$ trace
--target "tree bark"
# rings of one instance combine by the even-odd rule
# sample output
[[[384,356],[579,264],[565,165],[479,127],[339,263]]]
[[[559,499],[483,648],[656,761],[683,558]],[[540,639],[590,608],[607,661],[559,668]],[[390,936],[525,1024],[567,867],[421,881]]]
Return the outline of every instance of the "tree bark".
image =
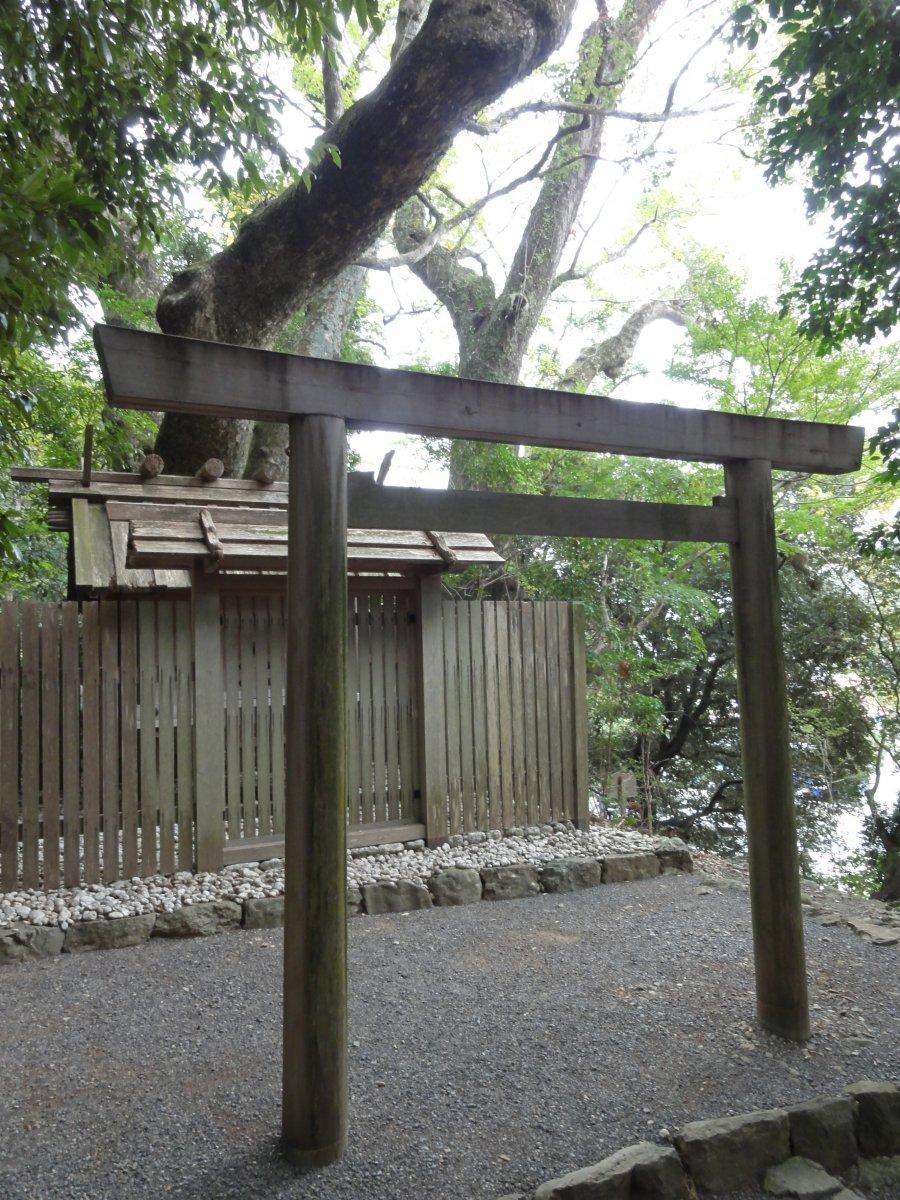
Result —
[[[372,92],[353,105],[319,140],[335,148],[341,166],[325,153],[309,191],[301,181],[255,211],[242,226],[233,243],[207,263],[176,275],[160,298],[156,316],[164,332],[246,345],[269,346],[283,324],[326,284],[370,246],[396,210],[423,183],[467,121],[546,59],[567,32],[575,0],[433,0],[420,31],[397,56],[386,76]],[[222,456],[222,421],[165,418],[157,448],[174,470],[182,470],[215,452]],[[223,454],[232,473],[238,469],[239,444],[227,445]]]

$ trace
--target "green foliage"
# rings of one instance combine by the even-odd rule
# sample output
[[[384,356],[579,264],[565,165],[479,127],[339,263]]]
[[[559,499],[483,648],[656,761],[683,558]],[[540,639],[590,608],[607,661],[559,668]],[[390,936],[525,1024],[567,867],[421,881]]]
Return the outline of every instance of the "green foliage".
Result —
[[[43,489],[12,483],[8,469],[19,464],[74,468],[79,465],[85,424],[95,424],[93,462],[98,469],[129,469],[138,446],[151,446],[155,431],[153,420],[146,414],[113,412],[105,407],[101,388],[92,376],[92,347],[86,342],[78,345],[63,363],[53,363],[29,351],[21,352],[14,365],[0,373],[0,594],[63,596],[66,574],[63,538],[46,532],[46,500]]]
[[[508,562],[501,571],[468,578],[468,592],[579,600],[585,607],[588,642],[590,757],[594,785],[602,790],[613,771],[632,770],[652,799],[656,826],[685,832],[697,843],[725,852],[744,851],[740,753],[728,560],[723,548],[670,543],[516,538],[500,540]],[[874,598],[897,594],[887,564],[867,563],[856,551],[856,534],[871,512],[887,500],[887,485],[870,459],[856,477],[776,476],[776,498],[795,786],[801,841],[808,868],[815,853],[826,852],[841,812],[859,809],[882,731],[900,749],[897,699],[891,689],[891,670],[881,651],[890,616],[879,615]],[[867,410],[885,410],[892,402],[900,375],[897,350],[868,351],[852,347],[829,353],[800,334],[795,318],[744,292],[742,282],[713,254],[693,249],[686,254],[691,280],[682,297],[690,337],[674,358],[670,374],[700,391],[702,402],[723,410],[847,423]],[[724,485],[718,467],[457,442],[452,463],[468,485],[513,492],[708,504]]]
[[[777,184],[798,167],[807,174],[806,203],[811,214],[826,212],[832,217],[829,244],[816,254],[786,295],[787,301],[799,303],[805,313],[802,329],[832,346],[850,338],[868,340],[894,326],[900,307],[900,165],[896,154],[900,132],[900,25],[893,0],[768,0],[767,4],[743,4],[735,13],[736,34],[752,49],[770,23],[780,33],[780,51],[756,84],[756,100],[765,131],[764,156],[769,181]]]
[[[79,294],[122,263],[121,235],[144,246],[158,232],[163,214],[181,198],[182,177],[188,170],[226,190],[258,187],[260,153],[274,157],[286,171],[293,165],[279,138],[280,91],[258,67],[262,54],[288,49],[298,55],[321,49],[325,34],[340,36],[339,18],[354,15],[361,24],[378,22],[377,0],[268,0],[263,4],[204,2],[189,5],[181,0],[37,0],[14,0],[0,7],[0,348],[2,354],[53,340],[77,319]]]

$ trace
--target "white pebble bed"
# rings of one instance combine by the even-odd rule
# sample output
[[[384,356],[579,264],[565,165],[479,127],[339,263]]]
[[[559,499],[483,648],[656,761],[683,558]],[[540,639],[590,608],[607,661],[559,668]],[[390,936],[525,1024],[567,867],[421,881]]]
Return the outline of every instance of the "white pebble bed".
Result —
[[[29,890],[0,893],[0,927],[21,923],[66,928],[74,922],[119,918],[148,912],[169,912],[186,905],[222,899],[241,900],[282,895],[284,888],[284,862],[278,858],[228,867],[216,873],[179,872],[169,877],[163,875],[46,891]],[[554,859],[573,857],[600,857],[605,855],[654,850],[662,846],[684,845],[678,839],[652,838],[638,832],[607,826],[582,833],[564,822],[504,834],[499,831],[456,836],[446,845],[428,850],[420,842],[353,850],[347,854],[347,885],[361,885],[377,881],[403,879],[425,881],[439,870],[452,866],[481,868],[519,863],[543,864]]]

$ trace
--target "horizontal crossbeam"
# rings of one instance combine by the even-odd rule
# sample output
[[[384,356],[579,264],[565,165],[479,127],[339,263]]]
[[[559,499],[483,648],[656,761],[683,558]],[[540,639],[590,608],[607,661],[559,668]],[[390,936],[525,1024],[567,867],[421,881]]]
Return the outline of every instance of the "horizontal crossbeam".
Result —
[[[864,433],[859,428],[643,403],[338,362],[99,325],[93,331],[109,402],[118,406],[284,422],[292,416],[322,414],[342,417],[356,428],[393,430],[415,434],[709,462],[760,459],[779,469],[837,474],[859,469]]]
[[[389,529],[452,529],[461,533],[485,530],[492,534],[512,534],[538,536],[614,538],[729,543],[737,540],[735,511],[730,502],[723,500],[712,506],[705,506],[492,493],[472,491],[438,490],[377,485],[367,476],[351,476],[348,497],[350,521],[367,527]]]

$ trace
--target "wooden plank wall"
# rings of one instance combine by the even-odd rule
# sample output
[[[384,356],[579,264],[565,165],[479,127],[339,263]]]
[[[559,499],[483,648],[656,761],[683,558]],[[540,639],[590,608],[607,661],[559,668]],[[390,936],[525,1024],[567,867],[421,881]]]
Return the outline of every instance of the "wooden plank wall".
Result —
[[[194,689],[189,601],[145,598],[138,602],[0,602],[0,889],[54,887],[193,869],[195,831],[192,718]],[[437,643],[443,649],[441,793],[446,795],[442,827],[448,834],[579,817],[578,797],[586,788],[582,632],[573,607],[558,602],[445,602],[441,603]],[[413,589],[361,588],[350,591],[347,673],[348,769],[347,816],[352,831],[386,823],[425,821],[420,764],[418,606]],[[285,600],[271,594],[228,593],[222,600],[225,774],[222,810],[224,842],[276,837],[284,831]]]
[[[347,822],[354,828],[376,823],[420,820],[418,749],[416,733],[417,679],[414,594],[412,590],[353,589],[350,596],[347,677],[348,765]],[[226,728],[226,773],[225,828],[228,842],[284,833],[284,721],[286,632],[284,596],[235,593],[222,596]]]
[[[587,788],[584,772],[575,770],[579,758],[584,756],[584,705],[578,702],[578,669],[571,605],[560,602],[478,602],[445,600],[442,607],[447,758],[447,809],[449,834],[580,818],[579,789]]]
[[[74,603],[0,602],[0,884],[5,890],[74,886],[191,868],[193,860],[193,797],[191,721],[193,698],[189,605],[185,600]]]

